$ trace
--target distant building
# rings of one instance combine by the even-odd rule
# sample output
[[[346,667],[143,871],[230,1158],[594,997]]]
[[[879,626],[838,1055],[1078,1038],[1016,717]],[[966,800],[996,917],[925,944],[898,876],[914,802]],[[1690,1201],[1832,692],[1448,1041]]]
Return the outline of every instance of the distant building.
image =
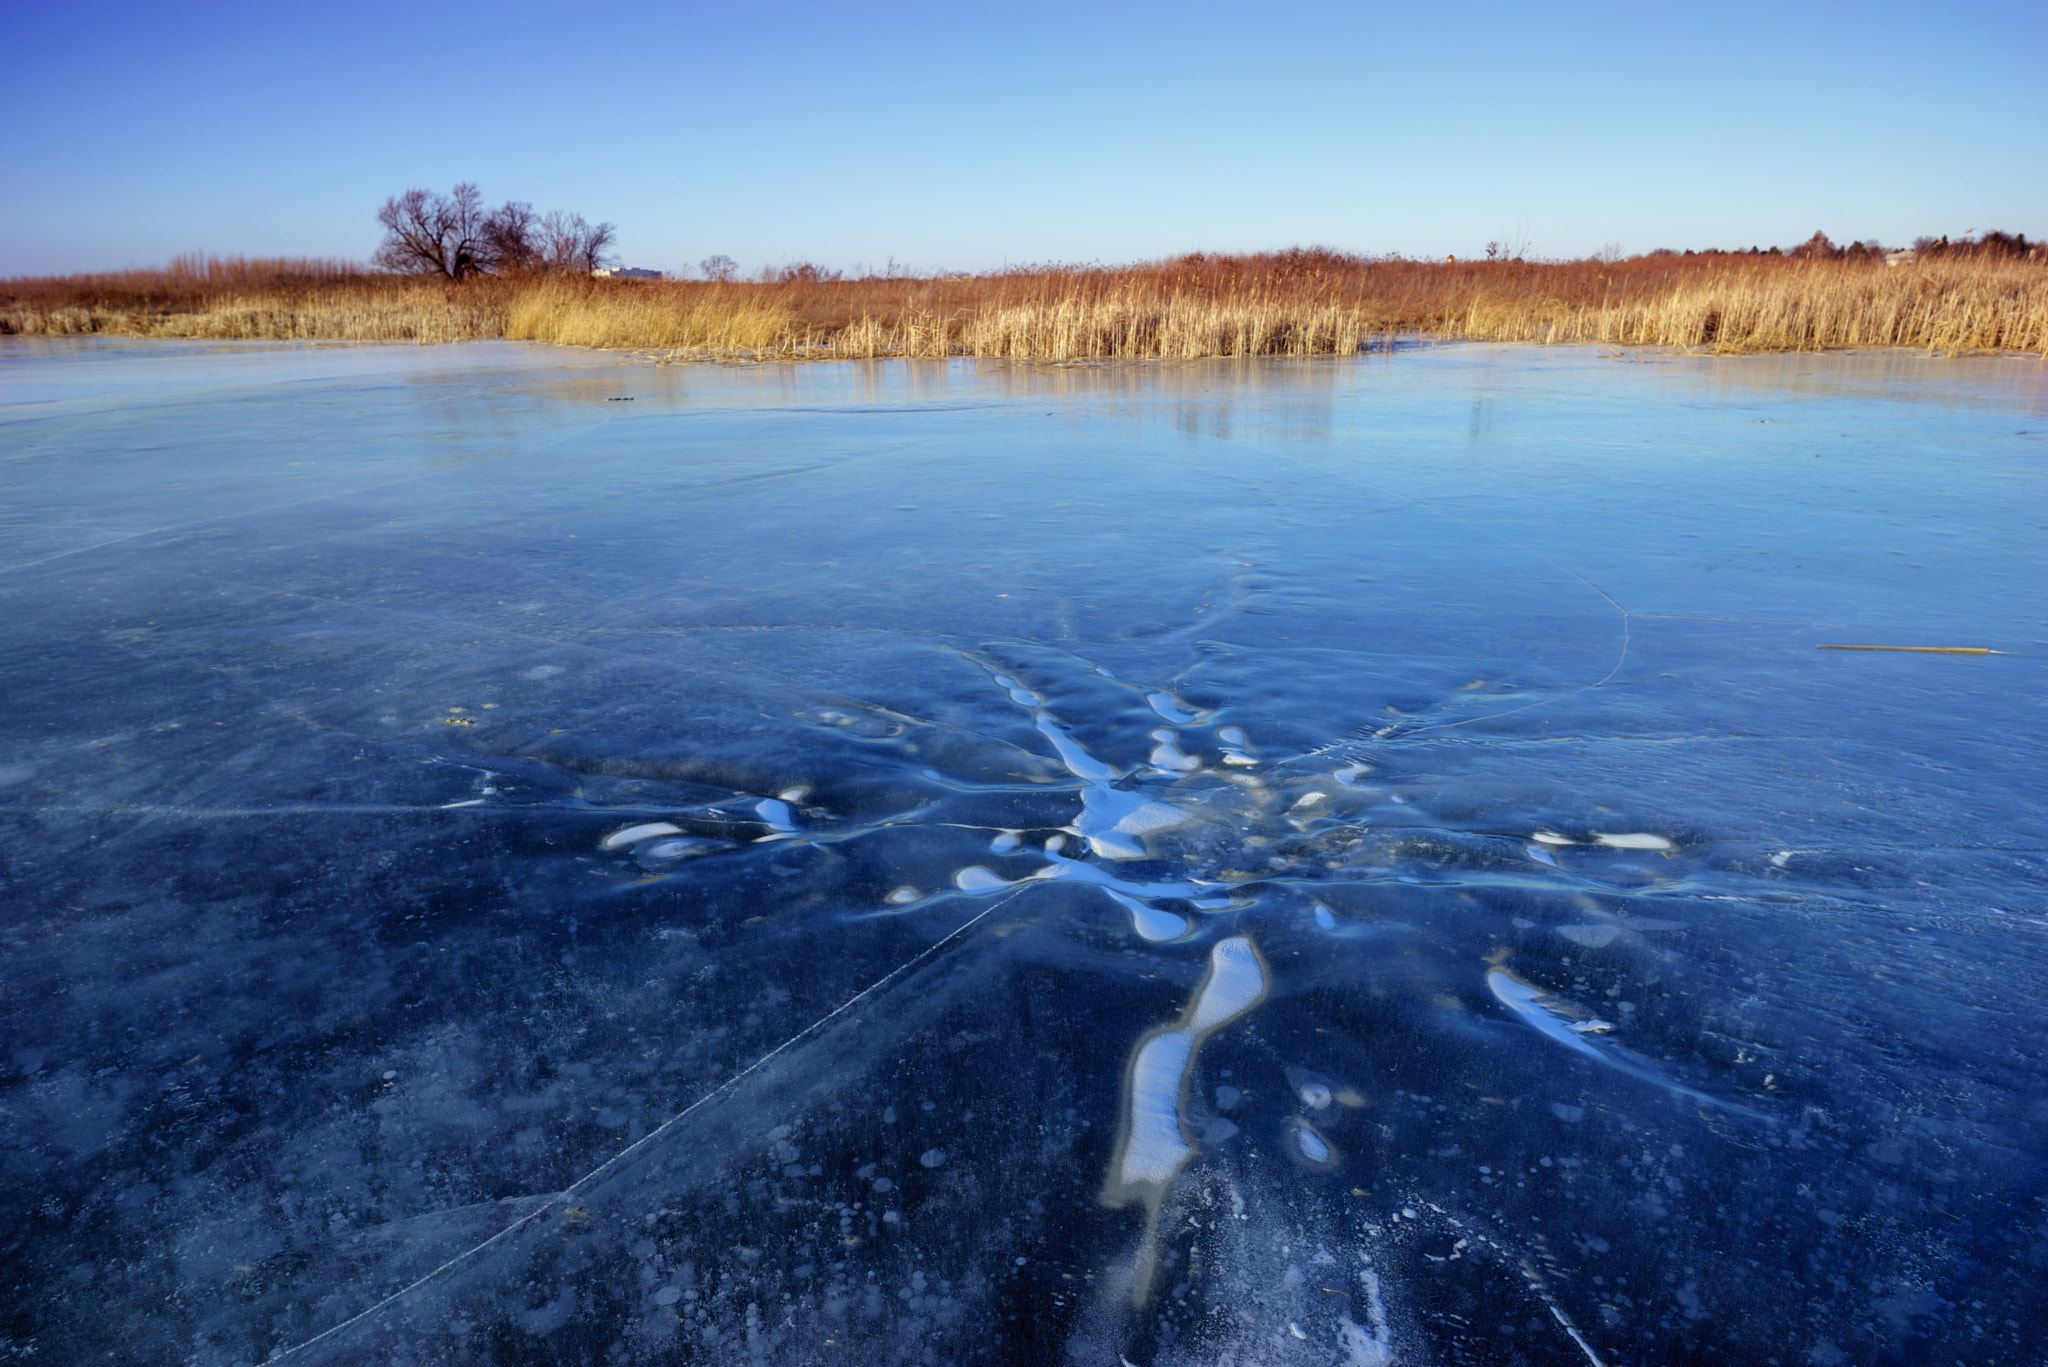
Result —
[[[598,268],[592,271],[593,276],[603,278],[615,278],[657,280],[666,278],[662,271],[643,268]]]
[[[1917,252],[1911,248],[1906,248],[1887,253],[1884,258],[1887,267],[1894,267],[1913,264],[1917,261]]]

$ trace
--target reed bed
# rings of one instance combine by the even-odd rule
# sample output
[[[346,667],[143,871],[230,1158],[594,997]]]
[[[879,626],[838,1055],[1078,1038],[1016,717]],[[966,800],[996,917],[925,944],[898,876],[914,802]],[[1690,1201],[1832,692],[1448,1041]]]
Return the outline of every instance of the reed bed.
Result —
[[[803,326],[797,314],[782,300],[757,293],[751,285],[714,284],[677,290],[641,282],[573,281],[550,278],[518,290],[510,305],[503,334],[506,338],[586,347],[687,349],[737,353],[784,352],[794,348]]]
[[[193,256],[179,257],[168,268],[0,282],[0,334],[69,335],[103,334],[170,338],[446,342],[502,337],[510,294],[508,282],[489,280],[457,287],[369,272],[352,263],[303,259],[259,260]]]
[[[1729,353],[1896,346],[1951,353],[2018,351],[2048,354],[2048,259],[1953,255],[1906,266],[1748,255],[1654,256],[1618,262],[1416,262],[1301,250],[1252,256],[1192,256],[1122,268],[1028,268],[978,276],[728,283],[561,278],[485,278],[455,284],[371,273],[339,262],[182,260],[161,271],[0,282],[0,333],[437,342],[498,337],[576,346],[651,349],[682,356],[806,359],[979,356],[1065,361],[1353,354],[1393,335],[1418,333],[1460,339],[1675,347]]]

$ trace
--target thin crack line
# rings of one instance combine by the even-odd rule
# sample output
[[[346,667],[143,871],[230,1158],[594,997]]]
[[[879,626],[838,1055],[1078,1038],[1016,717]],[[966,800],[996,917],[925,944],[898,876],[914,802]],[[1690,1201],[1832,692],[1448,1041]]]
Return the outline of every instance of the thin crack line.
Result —
[[[651,1144],[786,1051],[956,939],[1022,893],[1020,888],[997,900],[957,928],[801,1030],[653,1130],[560,1191],[548,1194],[540,1206],[481,1242],[451,1258],[348,1319],[266,1360],[272,1363],[289,1358],[379,1312],[444,1273],[504,1239],[545,1213],[554,1203],[570,1197],[638,1151]]]

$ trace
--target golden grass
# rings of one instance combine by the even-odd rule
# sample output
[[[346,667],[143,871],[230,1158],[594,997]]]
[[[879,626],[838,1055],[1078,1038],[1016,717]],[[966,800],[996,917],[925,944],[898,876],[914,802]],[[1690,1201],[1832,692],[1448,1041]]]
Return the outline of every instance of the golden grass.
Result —
[[[374,274],[347,263],[319,260],[258,260],[184,257],[165,269],[0,282],[0,334],[57,335],[106,334],[174,338],[444,342],[502,337],[507,294],[497,281],[481,282],[483,288],[438,287],[427,281]]]
[[[695,349],[740,353],[787,351],[801,327],[799,317],[781,301],[758,294],[751,285],[713,284],[679,293],[630,281],[623,289],[602,281],[550,280],[528,285],[516,293],[509,307],[503,335],[510,339],[589,347]]]
[[[575,346],[656,349],[684,355],[799,359],[969,356],[1080,360],[1353,354],[1380,338],[1409,332],[1478,340],[1666,346],[1728,353],[1902,346],[1940,352],[2048,351],[2048,260],[1954,255],[1895,269],[1873,262],[1714,254],[1563,263],[1379,261],[1310,249],[1235,257],[1195,256],[1117,269],[1033,268],[981,276],[729,283],[562,279],[482,279],[457,284],[373,274],[332,262],[182,260],[165,271],[0,282],[0,332],[430,342],[499,337]]]
[[[1763,263],[1711,269],[1649,294],[1570,306],[1542,296],[1509,297],[1485,290],[1431,331],[1472,338],[1705,348],[1720,353],[1803,351],[1845,347],[1910,347],[1950,353],[2008,350],[2048,353],[2048,268],[2032,262],[1950,259],[1896,269],[1862,263],[1818,262]]]

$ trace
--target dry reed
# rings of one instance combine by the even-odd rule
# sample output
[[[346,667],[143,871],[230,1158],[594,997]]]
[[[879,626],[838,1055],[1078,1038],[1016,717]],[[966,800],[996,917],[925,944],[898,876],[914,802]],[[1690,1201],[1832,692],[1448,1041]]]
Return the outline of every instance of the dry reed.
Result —
[[[1352,354],[1391,334],[1420,333],[1462,339],[1665,346],[1729,353],[1903,346],[1952,353],[2007,350],[2048,354],[2048,261],[1954,254],[1895,269],[1874,262],[1731,255],[1553,263],[1374,260],[1311,249],[1245,256],[1199,256],[1117,269],[1031,268],[981,276],[728,283],[496,278],[453,284],[364,272],[340,262],[181,260],[166,270],[0,283],[0,332],[430,342],[499,337],[579,346],[659,349],[687,355],[798,359],[973,356],[1068,360]]]

